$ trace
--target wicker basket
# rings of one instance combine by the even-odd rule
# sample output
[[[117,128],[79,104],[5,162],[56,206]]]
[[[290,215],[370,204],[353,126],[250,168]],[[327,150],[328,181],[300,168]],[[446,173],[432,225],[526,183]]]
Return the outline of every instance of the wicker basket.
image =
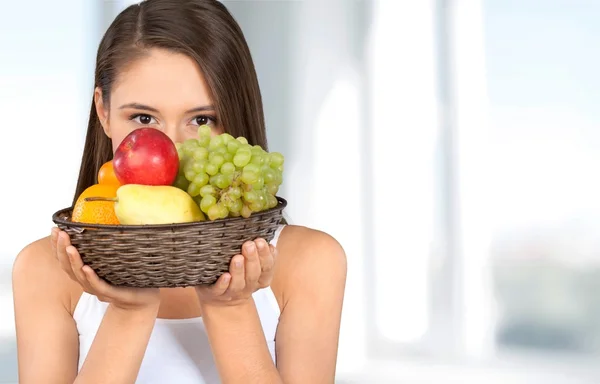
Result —
[[[54,223],[69,234],[72,245],[78,249],[84,263],[88,265],[102,278],[114,285],[136,287],[180,287],[213,284],[223,273],[228,271],[231,258],[235,255],[241,253],[241,246],[245,241],[263,238],[268,242],[272,240],[277,229],[281,222],[283,211],[287,204],[285,199],[277,197],[279,203],[277,207],[253,214],[248,218],[230,218],[212,221],[163,225],[103,225],[76,223],[70,220],[72,208],[67,208],[57,211],[52,218]]]

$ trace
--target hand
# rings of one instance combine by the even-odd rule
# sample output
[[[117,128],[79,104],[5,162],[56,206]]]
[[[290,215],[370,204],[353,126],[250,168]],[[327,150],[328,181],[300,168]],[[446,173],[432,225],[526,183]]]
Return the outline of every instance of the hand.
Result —
[[[81,286],[85,292],[96,296],[101,301],[109,303],[120,309],[131,310],[158,308],[160,301],[158,288],[141,288],[117,287],[110,284],[98,277],[91,267],[84,265],[80,256],[76,248],[71,245],[69,235],[57,227],[52,228],[51,237],[52,249],[62,268],[70,278]]]
[[[273,246],[269,244],[263,239],[258,239],[254,241],[247,241],[242,248],[242,254],[235,255],[231,260],[229,272],[224,273],[212,286],[198,286],[196,289],[201,305],[237,305],[248,301],[251,297],[253,293],[259,289],[268,287],[271,283],[273,275],[273,268],[277,253],[277,249]]]

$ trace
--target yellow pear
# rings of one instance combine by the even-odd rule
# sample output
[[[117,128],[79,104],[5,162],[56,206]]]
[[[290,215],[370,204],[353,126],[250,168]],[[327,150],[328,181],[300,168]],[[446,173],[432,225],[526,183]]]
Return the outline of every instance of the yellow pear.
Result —
[[[127,225],[139,225],[168,224],[200,221],[204,221],[205,217],[198,206],[188,193],[176,187],[170,186],[154,186],[134,184],[128,184],[121,186],[116,192],[115,213],[119,220],[120,224]]]

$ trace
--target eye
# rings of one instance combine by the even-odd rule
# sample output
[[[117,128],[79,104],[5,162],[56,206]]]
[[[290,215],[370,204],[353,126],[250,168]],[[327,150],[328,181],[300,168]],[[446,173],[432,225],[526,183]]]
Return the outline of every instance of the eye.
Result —
[[[155,120],[152,116],[145,114],[136,114],[138,115],[133,115],[130,119],[139,123],[143,125],[147,125],[151,124],[156,121]]]
[[[217,120],[213,117],[204,115],[199,115],[201,116],[197,116],[192,119],[191,123],[198,126],[205,125],[214,125],[216,121],[214,120]]]

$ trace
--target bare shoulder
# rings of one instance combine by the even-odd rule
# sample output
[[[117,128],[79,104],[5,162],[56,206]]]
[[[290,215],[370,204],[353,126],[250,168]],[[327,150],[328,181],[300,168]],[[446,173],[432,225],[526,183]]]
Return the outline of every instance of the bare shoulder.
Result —
[[[330,383],[334,382],[340,328],[345,289],[347,264],[345,253],[340,243],[333,237],[325,232],[303,227],[290,226],[284,228],[277,243],[279,253],[276,260],[274,277],[272,287],[281,309],[276,337],[277,368],[285,382],[320,383]]]
[[[72,297],[75,292],[74,285],[65,273],[61,269],[57,259],[56,259],[53,254],[49,236],[35,241],[24,247],[17,256],[13,265],[12,277],[13,283],[13,289],[16,295],[22,298],[30,297],[39,300],[43,298],[60,300],[70,312],[72,308]]]
[[[74,382],[77,370],[78,333],[71,309],[73,301],[71,280],[61,268],[58,261],[55,257],[49,237],[36,241],[24,247],[18,255],[13,266],[13,290],[18,361],[19,383],[41,383]]]
[[[301,264],[310,267],[316,267],[325,266],[345,269],[346,265],[345,253],[340,243],[332,236],[322,231],[302,226],[288,225],[283,229],[278,241],[281,257],[285,258],[285,262],[289,262],[296,265]]]
[[[331,235],[322,231],[302,226],[288,225],[283,229],[277,244],[278,254],[273,285],[274,290],[283,307],[291,295],[298,291],[308,294],[307,287],[323,288],[320,285],[327,285],[328,290],[336,291],[343,290],[346,281],[347,265],[346,254],[341,244]]]

